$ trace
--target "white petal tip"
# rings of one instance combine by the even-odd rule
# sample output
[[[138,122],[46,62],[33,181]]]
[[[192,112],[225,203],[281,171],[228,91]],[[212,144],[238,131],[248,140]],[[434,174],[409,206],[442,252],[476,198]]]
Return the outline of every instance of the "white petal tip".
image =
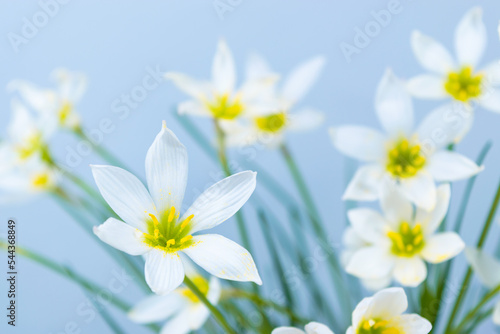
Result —
[[[165,120],[163,120],[162,123],[162,130],[167,129],[167,125]]]

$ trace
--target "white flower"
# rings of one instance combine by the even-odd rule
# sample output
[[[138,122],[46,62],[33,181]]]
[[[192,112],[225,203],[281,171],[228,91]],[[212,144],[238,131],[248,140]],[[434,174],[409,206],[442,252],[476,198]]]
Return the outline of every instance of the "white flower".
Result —
[[[196,263],[214,276],[237,281],[252,281],[258,284],[262,283],[251,255],[239,245],[217,234],[194,235],[198,232],[215,227],[235,214],[250,197],[256,187],[256,173],[247,171],[233,175],[217,183],[205,191],[181,217],[180,212],[186,186],[188,162],[186,149],[164,123],[161,131],[148,151],[146,159],[146,175],[149,192],[135,176],[120,168],[109,166],[92,166],[92,171],[97,185],[101,193],[110,206],[126,223],[110,217],[104,224],[94,228],[94,233],[104,242],[131,255],[144,255],[146,260],[145,271],[145,278],[152,290],[158,294],[166,294],[172,291],[182,283],[184,278],[184,266],[178,252],[185,253]]]
[[[328,327],[322,324],[315,322],[311,322],[305,326],[305,331],[300,330],[296,328],[290,327],[280,327],[273,330],[271,334],[334,334]]]
[[[161,331],[161,334],[187,334],[193,331],[200,329],[209,317],[210,313],[209,309],[204,305],[192,291],[185,287],[179,287],[171,293],[163,296],[154,295],[147,298],[137,304],[129,313],[129,318],[133,321],[139,323],[152,323],[167,320]],[[189,266],[186,266],[186,274],[213,305],[218,303],[221,293],[221,288],[220,281],[216,278],[212,276],[209,281],[194,271],[187,270]]]
[[[5,194],[0,197],[0,202],[5,203],[10,203],[23,200],[35,195],[51,191],[56,188],[59,178],[59,173],[53,168],[48,165],[37,153],[27,159],[20,165],[12,166],[4,165],[0,166],[0,188]],[[7,157],[8,151],[0,151],[0,160]]]
[[[181,103],[178,108],[179,113],[211,117],[219,120],[223,122],[230,122],[247,113],[255,109],[262,108],[262,103],[260,99],[261,94],[272,85],[273,85],[277,78],[274,74],[266,77],[248,77],[245,83],[238,89],[236,89],[236,70],[234,60],[231,52],[226,43],[221,40],[218,44],[212,67],[212,81],[201,81],[180,73],[170,72],[165,74],[166,78],[172,80],[177,87],[192,97],[192,100]]]
[[[29,82],[21,80],[17,80],[13,81],[9,84],[9,88],[19,92],[24,101],[40,114],[44,118],[48,118],[51,122],[64,128],[72,129],[76,129],[80,127],[80,118],[76,110],[76,106],[85,92],[87,85],[87,80],[85,74],[78,72],[71,72],[65,69],[56,69],[51,75],[52,79],[56,82],[56,89],[50,89],[40,88]]]
[[[406,295],[403,289],[399,288],[389,288],[378,292],[371,297],[363,299],[356,307],[352,315],[352,326],[348,328],[346,334],[392,333],[421,334],[428,334],[432,328],[431,322],[416,314],[403,314],[408,307],[408,303]]]
[[[485,286],[490,289],[494,289],[500,286],[500,262],[493,257],[478,249],[468,247],[465,251],[466,258],[481,282]],[[493,314],[493,322],[498,325],[500,325],[500,301],[498,301],[495,306]]]
[[[316,110],[307,108],[296,111],[293,110],[296,105],[308,92],[319,76],[324,66],[325,58],[320,55],[307,61],[294,68],[286,79],[281,88],[277,90],[273,85],[267,92],[268,96],[264,98],[267,104],[263,110],[255,109],[250,111],[244,118],[240,118],[238,124],[226,129],[228,146],[245,146],[259,143],[271,147],[276,147],[282,142],[286,132],[301,132],[311,130],[321,125],[324,120],[324,114]],[[254,55],[249,62],[249,71],[255,77],[263,78],[272,76],[273,72],[261,57]]]
[[[452,142],[460,129],[454,126],[454,122],[442,117],[441,108],[431,112],[423,121],[417,129],[413,130],[414,117],[411,99],[400,80],[390,71],[386,72],[379,85],[376,96],[375,107],[378,118],[387,134],[362,126],[344,126],[332,129],[331,134],[334,146],[344,154],[367,163],[358,169],[342,197],[348,200],[370,201],[378,198],[384,177],[397,181],[397,185],[405,196],[418,206],[431,211],[436,203],[436,188],[435,181],[447,182],[464,179],[474,175],[482,170],[474,162],[457,153],[446,150],[446,146]]]
[[[496,112],[500,112],[500,90],[496,88],[500,83],[500,65],[498,59],[482,69],[477,69],[487,44],[487,35],[486,28],[482,20],[482,10],[479,6],[468,11],[459,23],[455,32],[455,42],[456,60],[450,54],[444,46],[430,37],[424,35],[418,31],[412,32],[411,43],[415,56],[422,66],[430,72],[413,78],[408,82],[408,88],[414,96],[427,99],[442,99],[451,98],[458,110],[453,110],[454,106],[450,104],[448,112],[449,116],[454,112],[460,112],[454,116],[461,116],[461,125],[463,129],[460,134],[459,139],[470,129],[473,120],[472,109],[472,103],[476,102],[486,109]]]
[[[343,257],[347,272],[362,279],[368,288],[379,289],[388,285],[393,278],[402,285],[414,287],[419,285],[427,276],[427,270],[424,260],[430,263],[439,263],[447,260],[455,256],[462,251],[465,246],[459,235],[453,232],[435,233],[447,213],[450,195],[450,186],[446,184],[438,187],[437,194],[437,202],[434,210],[430,212],[417,208],[415,213],[412,205],[399,192],[397,188],[390,185],[383,186],[381,199],[382,215],[372,209],[364,208],[359,208],[348,211],[348,215],[352,228],[344,239],[347,243],[349,253]],[[353,242],[357,238],[358,242]]]

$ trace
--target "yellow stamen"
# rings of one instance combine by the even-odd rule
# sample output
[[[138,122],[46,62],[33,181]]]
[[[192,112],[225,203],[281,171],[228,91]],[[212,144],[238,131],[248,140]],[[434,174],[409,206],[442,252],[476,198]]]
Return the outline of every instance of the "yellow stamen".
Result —
[[[192,235],[188,235],[184,237],[180,240],[180,243],[182,244],[192,239],[193,237]]]
[[[168,222],[171,223],[173,220],[175,216],[175,207],[172,206],[172,207],[169,214],[168,218]]]
[[[193,213],[192,215],[188,216],[182,223],[180,227],[180,231],[182,231],[190,222],[194,217]]]
[[[169,247],[172,245],[175,245],[175,239],[170,239],[169,241],[168,239],[166,246]]]
[[[149,214],[150,218],[152,219],[155,226],[158,226],[159,224],[159,222],[155,215],[151,214]]]

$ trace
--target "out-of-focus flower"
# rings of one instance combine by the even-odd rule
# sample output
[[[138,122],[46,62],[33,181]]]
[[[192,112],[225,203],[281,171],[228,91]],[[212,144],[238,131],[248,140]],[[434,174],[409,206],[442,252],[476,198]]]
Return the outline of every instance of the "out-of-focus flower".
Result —
[[[19,165],[2,165],[0,168],[0,188],[5,194],[0,196],[0,202],[14,202],[24,200],[32,196],[42,193],[49,192],[56,189],[59,178],[59,173],[52,167],[47,164],[41,157],[39,153],[33,155]],[[0,159],[9,158],[5,156],[8,152],[4,151],[0,153]]]
[[[3,166],[8,165],[17,166],[24,163],[32,157],[37,154],[44,158],[48,158],[47,143],[54,130],[53,124],[46,119],[41,117],[34,117],[25,106],[16,100],[12,100],[12,117],[7,130],[7,137],[0,142],[0,151],[2,151],[5,158],[2,162]]]
[[[437,195],[437,202],[435,208],[430,212],[417,208],[415,214],[412,204],[401,195],[397,188],[390,185],[383,186],[381,201],[383,216],[374,210],[366,208],[359,208],[348,211],[348,215],[352,228],[344,239],[348,242],[348,252],[344,259],[347,272],[361,278],[368,288],[379,289],[387,286],[394,279],[405,286],[415,287],[425,280],[427,274],[427,270],[424,260],[431,263],[439,263],[454,257],[464,249],[465,244],[457,233],[453,232],[435,233],[448,211],[450,194],[449,184],[438,186]]]
[[[235,63],[231,52],[227,45],[224,41],[219,41],[212,68],[212,77],[211,81],[201,81],[190,77],[184,74],[173,72],[166,73],[165,77],[173,81],[176,86],[190,96],[193,99],[182,103],[178,107],[179,113],[211,117],[218,120],[222,123],[229,123],[248,113],[254,113],[266,106],[262,99],[263,93],[276,82],[277,77],[274,73],[263,77],[255,75],[249,71],[246,80],[239,89],[235,89],[237,81]]]
[[[500,286],[500,263],[498,260],[479,249],[467,247],[465,251],[466,258],[481,282],[485,286],[490,289],[494,289]],[[493,321],[496,325],[500,325],[500,301],[496,303],[493,314]]]
[[[129,318],[133,321],[139,323],[152,323],[167,320],[161,331],[162,334],[186,334],[201,328],[210,315],[210,311],[199,299],[192,291],[185,287],[179,287],[171,293],[163,296],[154,295],[147,298],[137,304],[129,313]],[[220,281],[215,277],[211,277],[209,281],[192,269],[187,264],[186,268],[186,274],[213,305],[218,303],[221,293],[221,288]]]
[[[25,102],[41,115],[42,118],[47,118],[51,122],[63,128],[74,130],[80,128],[80,118],[76,110],[76,106],[85,92],[87,85],[87,80],[85,74],[78,72],[71,72],[65,69],[56,69],[51,76],[56,83],[56,89],[51,89],[41,88],[29,82],[21,80],[14,80],[9,85],[10,89],[18,92]]]
[[[271,147],[275,147],[281,143],[287,131],[308,131],[321,125],[324,120],[324,113],[308,108],[295,111],[293,110],[297,103],[305,96],[316,81],[324,66],[325,60],[321,55],[307,61],[295,67],[279,89],[274,86],[270,87],[265,98],[267,105],[264,109],[253,109],[244,118],[240,118],[238,124],[226,129],[228,146],[245,146],[259,143]],[[254,55],[249,61],[249,70],[254,76],[263,78],[272,76],[273,72],[265,61],[261,57]]]
[[[379,197],[383,179],[387,178],[396,181],[397,186],[406,197],[418,206],[431,211],[436,204],[436,188],[435,181],[449,182],[468,178],[483,170],[469,159],[457,153],[446,150],[446,146],[452,143],[460,129],[447,119],[442,117],[441,109],[437,109],[429,114],[415,131],[413,129],[414,117],[411,99],[403,84],[391,71],[387,71],[381,81],[377,91],[375,105],[378,118],[387,134],[362,126],[344,126],[331,129],[331,136],[335,147],[344,154],[367,163],[358,169],[342,197],[348,200],[375,200]]]
[[[357,305],[352,315],[352,326],[347,330],[346,334],[394,333],[428,334],[432,328],[431,322],[416,314],[403,314],[408,307],[408,303],[406,295],[403,289],[399,288],[389,288],[378,292],[371,297],[365,298]]]
[[[214,276],[237,281],[252,281],[258,284],[262,283],[252,257],[247,250],[230,240],[216,234],[193,235],[197,232],[215,227],[235,214],[250,197],[256,187],[256,173],[247,171],[230,176],[217,183],[205,191],[181,217],[180,212],[187,181],[188,159],[186,149],[164,123],[162,129],[147,153],[146,162],[146,175],[149,192],[136,177],[121,168],[109,166],[92,166],[92,171],[97,185],[102,195],[109,205],[125,222],[112,218],[94,229],[94,233],[104,242],[131,255],[146,255],[145,278],[152,290],[158,294],[166,294],[172,291],[182,283],[184,278],[184,266],[178,252],[185,253],[196,263]]]
[[[291,327],[280,327],[273,330],[271,334],[333,334],[333,332],[326,326],[322,324],[315,322],[311,322],[305,326],[305,331],[303,331],[299,329]]]
[[[416,57],[423,67],[432,73],[417,76],[409,80],[408,87],[411,93],[417,97],[427,99],[440,99],[451,98],[454,103],[449,105],[448,114],[454,113],[461,116],[462,130],[458,139],[467,133],[473,123],[473,103],[477,103],[486,109],[496,112],[500,112],[500,90],[496,87],[500,86],[500,62],[496,60],[482,69],[477,68],[487,44],[487,31],[482,19],[482,9],[478,6],[468,11],[459,23],[455,32],[455,42],[456,60],[450,54],[444,46],[430,37],[424,35],[418,31],[413,32],[411,39],[411,44]],[[455,112],[452,108],[459,108]]]

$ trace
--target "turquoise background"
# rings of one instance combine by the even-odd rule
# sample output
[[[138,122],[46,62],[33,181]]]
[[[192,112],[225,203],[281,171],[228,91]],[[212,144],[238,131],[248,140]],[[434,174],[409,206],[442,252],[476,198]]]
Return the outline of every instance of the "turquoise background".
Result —
[[[241,72],[247,54],[256,51],[264,55],[278,72],[285,73],[298,63],[318,54],[324,54],[328,61],[324,73],[302,104],[323,110],[327,117],[326,124],[314,132],[289,136],[289,144],[303,171],[329,230],[329,237],[339,244],[345,224],[341,196],[345,187],[346,161],[331,145],[327,132],[328,126],[349,123],[356,123],[379,127],[373,108],[375,88],[386,67],[391,66],[400,77],[406,78],[423,72],[413,55],[409,43],[410,32],[417,28],[441,41],[451,50],[455,26],[469,8],[478,4],[483,6],[489,41],[483,64],[500,57],[500,44],[496,30],[500,15],[500,3],[493,1],[457,1],[399,0],[400,12],[348,63],[341,50],[341,42],[353,44],[356,28],[363,28],[373,20],[371,12],[386,9],[391,1],[274,0],[233,0],[231,10],[220,16],[211,0],[129,1],[68,1],[57,9],[52,17],[16,51],[9,41],[9,33],[20,34],[26,18],[32,22],[48,1],[0,1],[0,88],[15,78],[27,79],[41,85],[48,85],[48,75],[56,66],[83,71],[88,75],[90,86],[78,108],[88,129],[97,129],[102,119],[111,119],[115,129],[103,136],[103,144],[123,160],[137,175],[144,176],[144,157],[164,118],[186,146],[190,156],[189,180],[185,205],[189,204],[198,193],[220,177],[219,169],[198,147],[172,116],[172,107],[186,96],[168,82],[161,83],[122,120],[116,112],[116,100],[141,85],[150,68],[180,71],[199,77],[208,77],[216,44],[219,38],[224,37],[233,51]],[[50,198],[44,197],[0,208],[0,232],[5,234],[8,217],[17,218],[19,243],[66,264],[106,286],[111,282],[118,267]],[[74,324],[84,333],[109,333],[107,326],[98,316],[93,318],[87,314],[86,297],[75,285],[25,259],[19,259],[18,327],[13,330],[5,324],[4,311],[0,312],[0,332],[5,333],[63,333]],[[474,128],[457,150],[474,159],[485,142],[492,140],[494,145],[485,163],[486,169],[478,179],[466,217],[464,238],[469,245],[475,241],[486,215],[500,176],[500,115],[478,109]],[[246,158],[250,156],[281,180],[292,196],[298,197],[285,165],[277,152],[257,149],[243,152]],[[264,243],[253,216],[249,216],[260,272],[269,280],[273,269],[263,247]],[[54,140],[54,148],[62,160],[78,143],[69,135],[58,135]],[[5,89],[0,95],[0,131],[4,132],[10,116],[10,95]],[[102,162],[97,156],[85,156],[74,170],[92,183],[89,164]],[[260,185],[257,191],[275,210],[276,216],[286,222],[286,214]],[[134,303],[143,294],[130,283],[118,296]],[[238,240],[235,222],[231,219],[216,229],[226,236]],[[465,182],[454,183],[451,216],[453,220]],[[438,103],[415,101],[416,115],[419,120]],[[113,311],[123,328],[135,333],[147,332]],[[497,244],[499,227],[496,220],[489,241],[489,249]],[[324,280],[326,293],[331,294],[326,275],[319,262],[316,274]],[[4,310],[6,285],[3,278],[0,284],[0,309]],[[211,122],[197,119],[207,134],[211,134]],[[0,253],[0,268],[6,268],[6,256]],[[272,279],[265,286],[268,294],[276,285]],[[489,319],[485,323],[485,331],[491,332],[493,328]],[[452,281],[459,281],[461,274],[455,273]]]

